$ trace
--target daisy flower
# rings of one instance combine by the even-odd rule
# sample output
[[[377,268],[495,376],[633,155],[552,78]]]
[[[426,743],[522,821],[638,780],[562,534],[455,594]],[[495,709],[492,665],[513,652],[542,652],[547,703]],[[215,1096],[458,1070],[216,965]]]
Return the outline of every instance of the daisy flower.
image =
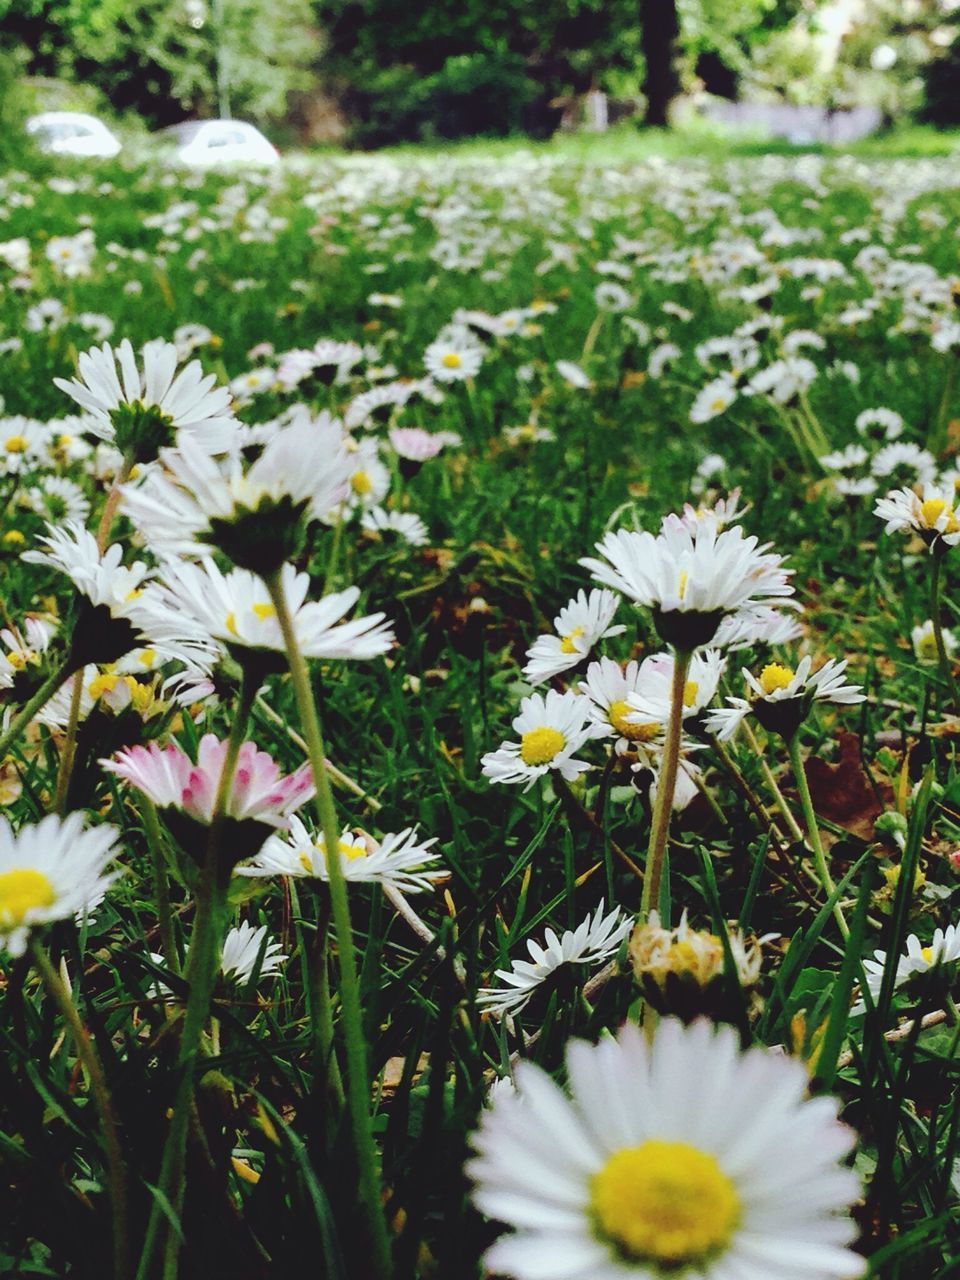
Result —
[[[770,552],[753,536],[747,537],[739,525],[718,531],[713,522],[701,523],[691,531],[678,515],[666,518],[659,534],[622,530],[608,533],[596,547],[603,559],[585,558],[580,561],[600,583],[625,593],[629,599],[652,609],[660,637],[676,647],[691,650],[712,641],[723,618],[753,609],[762,604],[790,607],[793,589],[788,580],[791,572],[783,567],[783,558]]]
[[[633,926],[633,918],[616,907],[608,913],[602,900],[595,912],[585,918],[575,930],[566,930],[560,936],[551,928],[546,929],[542,946],[531,939],[526,941],[530,959],[512,961],[510,970],[497,970],[495,974],[505,985],[499,988],[481,988],[477,994],[477,1003],[483,1009],[497,1016],[514,1015],[525,1007],[538,989],[563,965],[580,965],[598,967],[614,956]]]
[[[389,433],[389,441],[399,458],[409,462],[420,463],[438,456],[446,446],[459,446],[462,442],[462,438],[454,432],[444,431],[431,433],[419,427],[393,428]]]
[[[637,691],[640,678],[640,665],[633,659],[624,667],[610,658],[603,657],[588,666],[585,679],[579,683],[579,690],[589,702],[589,713],[595,727],[595,736],[615,737],[615,753],[624,755],[638,743],[649,741],[662,733],[663,727],[659,721],[641,723],[629,701],[629,696]]]
[[[360,521],[361,527],[369,533],[395,535],[411,546],[416,547],[426,545],[429,541],[429,531],[421,518],[414,513],[402,511],[389,510],[377,506],[364,510]]]
[[[430,376],[440,383],[460,381],[473,377],[478,373],[484,359],[484,347],[466,327],[450,327],[428,346],[424,354],[424,364]]]
[[[142,349],[139,366],[129,341],[125,338],[115,350],[107,342],[78,356],[78,379],[54,378],[54,384],[79,404],[92,418],[91,430],[139,462],[155,457],[160,444],[171,442],[175,433],[183,431],[209,452],[222,452],[229,448],[237,424],[230,409],[230,390],[217,386],[214,374],[204,376],[199,361],[192,361],[177,374],[178,354],[175,344],[159,339],[149,342]]]
[[[931,550],[941,543],[947,546],[953,546],[960,542],[960,524],[954,509],[954,493],[924,484],[919,494],[908,488],[895,490],[878,499],[873,514],[885,521],[885,531],[917,532]]]
[[[671,652],[648,656],[640,666],[635,688],[626,696],[630,715],[644,727],[652,723],[665,726],[670,714],[671,690],[675,659]],[[712,701],[726,664],[718,649],[697,650],[692,656],[684,689],[682,714],[684,718],[695,717]]]
[[[114,855],[119,832],[109,824],[86,828],[83,813],[73,812],[63,819],[50,815],[15,832],[5,818],[0,818],[0,946],[16,958],[24,953],[32,928],[87,913],[102,897],[119,873],[106,873],[105,868]]]
[[[256,972],[261,978],[276,974],[287,957],[282,951],[280,942],[268,941],[268,930],[266,924],[256,929],[246,921],[229,930],[223,944],[220,968],[223,977],[241,986],[248,984]]]
[[[842,1165],[855,1136],[837,1120],[837,1101],[827,1096],[809,1099],[804,1065],[758,1047],[741,1052],[735,1030],[699,1021],[686,1028],[674,1020],[664,1020],[649,1041],[632,1023],[595,1046],[575,1040],[567,1047],[568,1098],[540,1067],[521,1061],[516,1070],[517,1097],[500,1090],[472,1142],[478,1154],[465,1169],[476,1185],[472,1198],[483,1213],[515,1229],[490,1247],[484,1259],[489,1273],[527,1280],[659,1280],[682,1275],[704,1280],[756,1280],[789,1276],[791,1280],[841,1280],[862,1276],[867,1263],[849,1248],[857,1232],[845,1209],[861,1194],[858,1177]]]
[[[960,960],[960,926],[948,925],[946,929],[936,928],[930,945],[923,945],[915,934],[907,938],[905,951],[898,959],[894,986],[899,987],[906,984],[913,978],[937,967],[954,963]],[[884,971],[888,961],[888,952],[876,949],[873,960],[863,959],[867,987],[875,1004],[880,992]],[[852,1013],[864,1012],[865,1004],[859,1000],[853,1007]]]
[[[390,485],[390,471],[380,458],[377,441],[368,437],[353,447],[349,446],[348,458],[349,462],[346,499],[349,509],[377,506],[388,493]]]
[[[325,517],[344,497],[351,467],[338,421],[324,414],[316,421],[301,419],[275,433],[249,467],[237,453],[220,463],[188,436],[181,436],[177,450],[163,450],[162,459],[167,475],[151,468],[142,482],[122,486],[122,508],[152,546],[171,555],[208,555],[206,544],[216,545],[239,564],[255,570],[278,568],[298,550],[306,520]]]
[[[871,468],[873,476],[886,481],[888,485],[899,483],[904,486],[929,486],[934,484],[937,470],[936,460],[930,452],[913,444],[899,441],[883,447],[873,458]]]
[[[895,440],[902,434],[904,423],[902,416],[894,410],[882,407],[863,410],[857,417],[854,425],[859,435],[866,438],[888,442]]]
[[[694,424],[703,424],[722,414],[736,401],[738,394],[735,382],[728,376],[724,375],[706,384],[697,395],[690,411],[690,421]]]
[[[186,616],[186,625],[195,627],[227,648],[268,650],[283,654],[286,649],[276,613],[261,577],[247,569],[235,569],[225,574],[211,560],[199,563],[170,563],[165,572],[165,585],[158,589],[159,610],[168,609],[172,619]],[[361,595],[357,586],[308,601],[310,577],[286,563],[281,569],[281,581],[300,650],[308,658],[370,659],[389,651],[395,638],[382,613],[343,620]]]
[[[846,660],[828,659],[818,670],[811,672],[812,659],[808,654],[799,663],[796,670],[776,662],[768,663],[756,678],[746,667],[741,670],[747,686],[748,698],[727,698],[727,708],[719,708],[707,713],[705,724],[708,732],[723,740],[731,738],[746,717],[752,713],[766,729],[778,732],[787,737],[791,736],[808,713],[814,702],[828,702],[838,705],[853,705],[865,701],[861,686],[845,683]]]
[[[593,384],[590,378],[576,362],[565,360],[556,360],[555,365],[556,370],[571,388],[584,390],[592,388]]]
[[[338,848],[344,878],[349,881],[387,884],[407,894],[431,889],[433,881],[446,877],[447,872],[437,865],[440,856],[430,848],[437,843],[436,838],[422,840],[412,828],[376,839],[363,833],[354,833],[347,829],[341,835]],[[329,879],[325,841],[321,833],[311,833],[302,821],[295,816],[291,818],[289,835],[270,837],[250,864],[237,868],[237,874],[252,877],[281,875]]]
[[[591,767],[586,761],[574,759],[575,752],[596,735],[587,700],[574,693],[549,690],[545,696],[536,692],[522,700],[518,716],[514,719],[512,727],[519,736],[519,742],[504,742],[498,750],[484,755],[481,762],[483,774],[494,783],[514,784],[525,783],[527,790],[540,777],[552,770],[558,770],[565,780],[570,781]]]
[[[179,810],[200,824],[209,826],[212,821],[228,743],[208,734],[200,738],[197,763],[174,741],[162,747],[155,742],[147,746],[134,746],[120,751],[115,758],[99,761],[106,770],[122,778],[148,796],[159,808]],[[287,827],[293,811],[314,794],[311,766],[307,762],[290,775],[282,778],[278,766],[268,754],[257,749],[253,742],[242,743],[226,806],[226,815],[238,821],[254,820],[271,827]]]
[[[913,627],[911,633],[911,641],[915,656],[919,662],[926,664],[935,664],[939,661],[933,624],[932,620],[928,619],[921,624]],[[950,629],[942,628],[942,634],[945,650],[948,658],[952,658],[956,654],[958,647],[958,639]]]
[[[528,661],[522,672],[532,683],[541,683],[580,663],[599,640],[623,633],[626,629],[623,625],[609,626],[621,601],[616,594],[608,590],[594,589],[588,595],[582,589],[575,598],[562,609],[554,620],[556,635],[545,635],[538,638],[527,653]]]

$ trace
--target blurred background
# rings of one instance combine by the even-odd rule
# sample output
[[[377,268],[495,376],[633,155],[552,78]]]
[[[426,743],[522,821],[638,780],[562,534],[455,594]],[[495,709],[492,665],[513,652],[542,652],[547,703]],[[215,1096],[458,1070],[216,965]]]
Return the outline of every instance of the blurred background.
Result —
[[[615,125],[662,128],[697,121],[742,126],[796,143],[841,142],[911,120],[944,127],[960,124],[960,0],[531,0],[145,0],[0,0],[0,129],[16,128],[14,117],[62,110],[91,112],[129,130],[152,131],[190,118],[231,117],[252,121],[283,147],[334,144],[361,147],[497,136],[549,137],[560,131],[604,131]]]

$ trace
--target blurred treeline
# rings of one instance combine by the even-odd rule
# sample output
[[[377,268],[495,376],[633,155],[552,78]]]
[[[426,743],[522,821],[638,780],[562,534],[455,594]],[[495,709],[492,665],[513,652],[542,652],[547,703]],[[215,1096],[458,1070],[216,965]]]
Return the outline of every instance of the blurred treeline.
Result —
[[[670,103],[681,93],[779,98],[843,105],[867,101],[880,105],[891,118],[913,112],[939,123],[960,123],[960,0],[865,0],[839,31],[832,0],[405,0],[0,0],[0,87],[9,113],[22,77],[38,108],[72,107],[128,113],[151,129],[191,116],[230,114],[250,118],[290,141],[347,141],[361,145],[526,133],[539,138],[577,120],[590,89],[606,94],[613,118],[627,114],[649,124],[667,123]]]

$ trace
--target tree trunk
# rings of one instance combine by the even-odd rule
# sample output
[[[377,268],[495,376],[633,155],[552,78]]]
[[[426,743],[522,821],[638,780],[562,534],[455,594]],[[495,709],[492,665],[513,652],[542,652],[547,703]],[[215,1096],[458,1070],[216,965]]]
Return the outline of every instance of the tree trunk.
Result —
[[[679,81],[674,63],[676,41],[679,34],[679,24],[676,0],[640,0],[640,15],[642,26],[641,46],[645,61],[645,80],[642,87],[647,101],[645,123],[654,127],[666,127],[669,122],[669,106],[679,91]]]

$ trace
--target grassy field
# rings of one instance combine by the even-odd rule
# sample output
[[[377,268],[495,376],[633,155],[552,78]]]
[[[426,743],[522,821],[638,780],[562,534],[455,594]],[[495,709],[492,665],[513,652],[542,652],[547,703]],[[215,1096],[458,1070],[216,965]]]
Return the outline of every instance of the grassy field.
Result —
[[[0,1272],[11,1275],[271,1275],[386,1276],[372,1241],[371,1149],[396,1277],[481,1276],[483,1251],[516,1219],[475,1207],[464,1168],[479,1115],[524,1058],[562,1081],[568,1041],[608,1039],[621,1023],[706,1015],[804,1065],[812,1094],[832,1098],[850,1132],[858,1191],[835,1205],[870,1276],[949,1276],[958,1253],[956,919],[960,869],[955,555],[960,331],[955,137],[909,131],[830,155],[707,138],[637,136],[290,158],[273,173],[195,176],[148,167],[30,168],[0,176],[0,554],[3,558],[4,843],[56,810],[116,828],[115,881],[95,907],[83,896],[59,912],[22,880],[25,854],[0,846]],[[600,575],[580,563],[611,530],[656,531],[688,503],[687,527],[755,536],[785,559],[801,607],[694,658],[680,706],[669,680],[687,654],[651,603],[619,584],[603,627],[553,619]],[[53,381],[75,377],[84,351],[165,338],[223,385],[230,438],[209,464],[223,485],[287,438],[303,453],[282,483],[311,506],[289,538],[279,489],[249,487],[224,521],[255,535],[241,552],[214,520],[204,554],[250,567],[265,580],[234,605],[206,586],[192,607],[178,570],[204,561],[173,494],[191,485],[175,444],[176,413],[159,413],[149,379],[91,416]],[[288,774],[304,764],[310,691],[319,706],[337,811],[301,809],[307,843],[284,871],[251,876],[269,827],[216,801],[199,818],[192,800],[144,793],[102,764],[133,744],[179,745],[195,761],[203,734],[250,739]],[[319,651],[307,685],[288,675],[269,564],[275,554],[308,573],[310,599],[357,588],[335,617],[383,614],[396,639],[374,657]],[[728,1236],[685,1254],[626,1244],[596,1205],[589,1220],[614,1276],[853,1276],[849,1260],[722,1271]],[[524,699],[551,691],[586,725],[571,777],[516,718]],[[22,559],[75,520],[146,576]],[[623,696],[589,699],[581,687],[600,658],[644,663],[632,722]],[[322,853],[332,823],[343,829],[357,990],[336,881]],[[216,968],[228,926],[265,926],[232,979]],[[417,829],[419,883],[397,879],[388,836]],[[563,937],[601,909],[620,912],[594,950]],[[511,1012],[501,973],[533,958],[530,1000]],[[501,781],[489,755],[520,740],[520,779]],[[873,507],[896,489],[906,530],[888,532]],[[137,499],[159,478],[178,483],[148,519]],[[833,686],[812,681],[804,660],[849,664]],[[663,932],[642,937],[644,873]],[[664,776],[679,744],[681,779],[671,820]],[[533,642],[549,634],[547,675],[525,668]],[[727,698],[746,698],[738,731],[722,734]],[[658,845],[656,795],[670,832]],[[323,503],[327,470],[342,486]],[[121,618],[138,634],[115,643]]]

